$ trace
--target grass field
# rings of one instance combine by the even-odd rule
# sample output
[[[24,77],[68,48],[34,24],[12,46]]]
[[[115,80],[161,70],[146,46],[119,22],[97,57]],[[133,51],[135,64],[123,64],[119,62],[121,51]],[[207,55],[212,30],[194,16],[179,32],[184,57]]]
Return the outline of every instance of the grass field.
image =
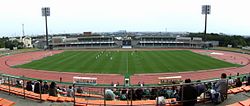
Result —
[[[241,66],[239,65],[230,63],[219,60],[206,56],[199,54],[186,50],[173,50],[169,51],[66,51],[62,53],[47,57],[40,60],[36,60],[30,63],[24,64],[15,67],[24,68],[39,69],[44,70],[65,72],[69,72],[92,73],[106,73],[123,74],[127,73],[131,75],[137,73],[157,73],[170,72],[193,71],[200,70],[221,68],[230,67]]]

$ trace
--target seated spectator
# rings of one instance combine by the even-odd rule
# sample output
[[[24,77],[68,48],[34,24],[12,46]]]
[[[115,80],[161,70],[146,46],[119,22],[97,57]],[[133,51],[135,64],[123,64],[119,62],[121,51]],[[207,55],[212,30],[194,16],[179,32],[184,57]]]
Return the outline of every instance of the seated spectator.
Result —
[[[166,91],[167,95],[165,95],[169,97],[168,98],[175,98],[175,91],[173,86],[172,89],[168,87],[167,89],[166,87]],[[168,97],[164,97],[166,98]]]
[[[154,100],[157,96],[158,90],[157,88],[152,88],[150,94],[151,94],[150,99],[150,100]]]
[[[250,72],[249,75],[248,75],[246,84],[247,86],[250,85]]]
[[[67,90],[67,96],[69,97],[73,97],[73,92],[74,94],[73,88],[74,87],[70,86],[69,87]]]
[[[115,99],[115,95],[111,89],[106,89],[105,92],[105,99],[108,100],[114,100]]]
[[[62,93],[67,91],[68,90],[64,87],[60,88],[61,87],[57,86],[56,89],[59,95],[60,94],[64,94]]]
[[[26,87],[27,92],[28,91],[32,91],[32,85],[31,81],[28,81]]]
[[[235,87],[241,87],[242,85],[242,83],[239,77],[236,79],[236,82]]]
[[[123,88],[125,89],[122,89],[120,97],[121,100],[127,100],[127,89]]]
[[[231,78],[231,76],[229,76],[228,83],[230,86],[233,86],[235,82],[234,79]]]
[[[76,89],[77,94],[78,93],[83,93],[83,91],[80,86]]]
[[[157,106],[166,106],[166,102],[164,97],[162,96],[160,96],[156,98]]]
[[[19,87],[23,86],[21,84],[21,80],[16,80],[16,85],[14,86]]]
[[[34,87],[35,81],[31,81],[32,89],[32,91],[34,91]]]
[[[57,93],[56,83],[55,82],[51,82],[50,86],[49,87],[49,96],[58,96]]]
[[[120,89],[114,89],[113,91],[115,95],[115,98],[119,98],[121,95]]]
[[[196,88],[198,95],[199,96],[207,90],[205,85],[199,82],[202,82],[200,80],[196,81],[199,83],[196,85]]]
[[[247,81],[247,76],[243,76],[242,81],[243,82]]]
[[[136,93],[136,98],[137,100],[141,100],[143,96],[143,89],[142,88],[138,88],[137,90],[136,88],[135,95]]]
[[[149,98],[150,96],[150,89],[146,88],[143,90],[143,94],[144,98]]]
[[[183,100],[183,106],[194,106],[197,101],[197,95],[198,97],[197,93],[198,95],[196,88],[192,85],[187,83],[191,83],[191,80],[190,79],[186,79],[185,82],[186,83],[189,85],[183,85],[182,88],[180,88],[178,97],[179,95],[179,100]]]
[[[57,90],[59,88],[61,92],[67,92],[67,88],[64,86],[61,88],[57,87]]]
[[[222,101],[224,101],[225,98],[227,94],[228,87],[227,78],[226,80],[227,75],[224,73],[221,74],[221,78],[215,85],[214,91],[215,89],[215,91],[220,93]]]
[[[159,90],[158,95],[159,96],[163,96],[165,98],[169,98],[168,94],[167,93],[167,88],[163,87]]]
[[[128,99],[131,100],[135,100],[136,98],[135,90],[134,89],[130,89],[129,91],[128,89]]]
[[[206,88],[208,89],[212,89],[212,84],[213,83],[209,82],[205,84]]]

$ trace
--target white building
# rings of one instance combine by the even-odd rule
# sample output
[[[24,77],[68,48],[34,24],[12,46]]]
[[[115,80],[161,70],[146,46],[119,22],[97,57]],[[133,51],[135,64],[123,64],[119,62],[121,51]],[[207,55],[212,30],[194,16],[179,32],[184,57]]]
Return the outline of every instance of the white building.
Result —
[[[19,40],[19,42],[23,42],[25,48],[33,48],[32,42],[32,38],[27,36],[22,37],[22,35]]]

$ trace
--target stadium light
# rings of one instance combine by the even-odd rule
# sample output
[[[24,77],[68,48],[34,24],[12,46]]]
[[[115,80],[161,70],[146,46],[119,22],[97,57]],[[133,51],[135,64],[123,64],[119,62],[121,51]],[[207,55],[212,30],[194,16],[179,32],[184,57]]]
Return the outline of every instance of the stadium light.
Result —
[[[204,42],[206,39],[205,36],[206,38],[207,24],[207,15],[211,13],[211,6],[209,5],[202,5],[202,14],[206,15],[205,16],[205,23],[204,36]]]
[[[45,18],[45,22],[46,34],[46,45],[45,49],[48,49],[49,45],[48,40],[48,31],[47,20],[47,16],[50,16],[50,8],[48,7],[43,7],[42,10],[42,16],[46,17]]]

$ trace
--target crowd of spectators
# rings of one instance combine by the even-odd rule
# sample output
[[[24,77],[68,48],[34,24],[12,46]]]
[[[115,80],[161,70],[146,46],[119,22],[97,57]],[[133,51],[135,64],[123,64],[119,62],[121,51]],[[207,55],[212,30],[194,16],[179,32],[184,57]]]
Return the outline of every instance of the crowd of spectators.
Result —
[[[220,79],[215,82],[202,82],[199,80],[195,82],[191,83],[191,79],[186,79],[183,84],[182,86],[176,86],[156,87],[151,88],[143,87],[135,88],[131,89],[123,88],[108,89],[106,99],[111,100],[115,99],[124,100],[139,100],[146,99],[155,100],[155,98],[160,97],[160,96],[166,98],[164,99],[172,98],[176,98],[177,101],[183,101],[184,106],[185,105],[192,106],[197,102],[197,97],[203,98],[204,99],[205,97],[212,100],[212,101],[216,103],[220,103],[227,99],[227,91],[231,86],[232,85],[235,87],[239,87],[243,85],[242,81],[243,82],[247,85],[249,85],[250,81],[250,74],[241,78],[236,76],[236,79],[233,79],[230,75],[229,77],[224,73],[222,73]]]
[[[246,86],[250,85],[250,73],[247,75],[242,76],[244,77],[241,76],[237,73],[236,77],[232,78],[231,74],[228,78],[229,89],[230,88],[240,87],[244,85],[248,85]]]
[[[196,101],[197,101],[197,97],[204,98],[206,98],[203,96],[207,96],[211,99],[217,100],[219,97],[221,102],[226,99],[227,91],[228,89],[236,87],[240,87],[243,85],[250,85],[250,72],[247,76],[242,76],[238,75],[233,77],[230,75],[228,76],[224,73],[222,73],[220,79],[216,82],[202,82],[199,80],[195,82],[190,79],[185,79],[185,80],[182,85],[173,85],[157,87],[144,87],[144,83],[138,83],[138,87],[133,88],[119,87],[119,82],[116,84],[112,83],[113,88],[112,86],[110,89],[106,89],[105,94],[105,99],[110,100],[118,99],[119,100],[142,100],[147,99],[154,100],[159,97],[162,97],[166,99],[171,98],[176,98],[177,101],[183,101],[183,104],[190,105],[190,106],[195,105]],[[72,86],[64,87],[60,86],[57,86],[55,82],[48,83],[47,81],[38,80],[36,81],[28,81],[27,80],[25,89],[28,91],[31,91],[35,93],[42,94],[48,94],[51,96],[60,96],[58,95],[72,97],[74,96],[74,90],[78,93],[84,93],[84,90],[80,87],[73,88]],[[16,85],[21,86],[24,82],[18,81],[17,80]],[[115,85],[118,86],[118,87],[114,87]],[[175,82],[172,83],[175,84]]]
[[[64,96],[73,97],[74,91],[72,86],[67,87],[69,88],[61,87],[57,86],[55,82],[51,82],[49,86],[47,82],[48,81],[41,82],[43,81],[39,80],[37,81],[28,81],[26,85],[26,90],[29,91],[33,91],[34,93],[41,94],[39,93],[44,94],[49,94],[49,96]],[[78,92],[82,92],[82,89],[79,88],[75,90]],[[63,93],[64,92],[66,93]]]

